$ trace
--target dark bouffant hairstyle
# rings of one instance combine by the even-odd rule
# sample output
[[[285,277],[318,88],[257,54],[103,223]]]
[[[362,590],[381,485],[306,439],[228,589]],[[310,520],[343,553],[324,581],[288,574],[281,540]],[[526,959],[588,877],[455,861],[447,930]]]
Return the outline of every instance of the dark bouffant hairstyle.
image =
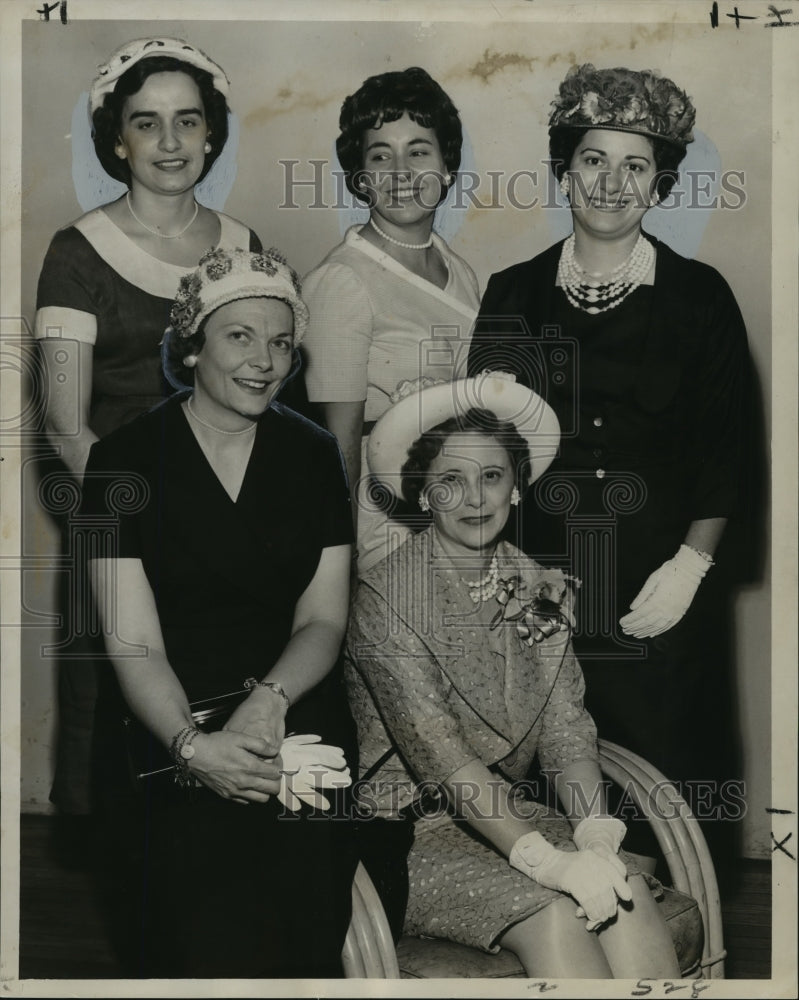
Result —
[[[363,145],[365,133],[369,128],[378,128],[384,123],[398,120],[406,112],[412,120],[422,127],[431,129],[435,132],[447,170],[454,177],[460,164],[462,141],[462,127],[457,109],[442,87],[422,68],[412,67],[402,71],[389,72],[368,78],[355,94],[348,96],[343,103],[339,121],[340,134],[336,141],[337,156],[344,171],[347,188],[357,199],[364,200],[364,193],[355,186],[355,178],[363,169]]]
[[[228,108],[225,96],[215,89],[211,73],[171,56],[150,56],[137,62],[119,78],[113,91],[105,96],[103,105],[95,110],[93,117],[93,139],[96,152],[102,166],[110,176],[130,186],[131,178],[128,162],[116,156],[115,149],[119,141],[124,103],[126,99],[139,91],[148,77],[154,73],[167,72],[181,72],[191,77],[197,84],[203,105],[212,151],[207,155],[199,180],[206,176],[224,147],[228,137]]]
[[[455,433],[475,433],[487,438],[494,438],[505,448],[510,459],[516,485],[523,491],[530,464],[530,456],[528,444],[511,421],[501,421],[492,411],[481,408],[471,408],[462,415],[455,416],[433,427],[418,438],[408,450],[408,457],[401,470],[401,486],[404,499],[412,509],[418,509],[419,498],[425,487],[430,467],[433,461],[441,452],[448,438]]]
[[[656,181],[656,190],[661,201],[667,197],[678,178],[678,168],[686,154],[686,148],[660,139],[656,139],[646,136],[652,147],[657,176]],[[549,146],[550,164],[557,180],[560,181],[564,173],[568,169],[576,149],[582,139],[589,130],[588,128],[568,127],[554,127],[549,129]],[[603,128],[598,124],[597,129]]]

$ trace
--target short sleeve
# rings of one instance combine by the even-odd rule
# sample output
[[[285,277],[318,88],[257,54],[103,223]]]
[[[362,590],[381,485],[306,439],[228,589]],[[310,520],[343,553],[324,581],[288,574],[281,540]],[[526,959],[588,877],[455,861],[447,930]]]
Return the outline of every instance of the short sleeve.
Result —
[[[305,377],[309,401],[314,402],[357,402],[367,398],[367,369],[373,329],[373,312],[365,285],[350,266],[333,262],[322,265],[305,278],[303,296],[311,313],[309,327],[303,343],[308,361]]]
[[[101,285],[102,262],[87,240],[75,228],[71,227],[55,234],[45,257],[37,286],[37,319],[35,333],[37,340],[53,335],[92,343],[96,340],[97,320],[103,297]]]
[[[373,699],[388,733],[417,781],[443,782],[464,765],[480,757],[470,745],[460,723],[447,707],[453,695],[452,686],[420,638],[399,619],[384,599],[370,587],[362,583],[353,610],[347,645],[347,659],[362,678]]]
[[[124,459],[109,446],[108,439],[96,441],[91,448],[84,476],[80,512],[80,529],[87,558],[142,558],[140,513],[148,504],[152,492],[145,477],[128,466]]]
[[[353,521],[350,496],[343,457],[337,442],[332,436],[326,435],[322,452],[320,456],[320,467],[321,475],[318,492],[321,502],[319,513],[322,525],[321,538],[322,548],[354,543]]]

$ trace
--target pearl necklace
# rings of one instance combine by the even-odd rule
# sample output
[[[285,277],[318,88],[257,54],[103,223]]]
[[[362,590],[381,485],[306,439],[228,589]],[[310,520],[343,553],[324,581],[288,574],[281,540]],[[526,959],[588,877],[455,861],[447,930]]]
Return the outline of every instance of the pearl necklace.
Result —
[[[189,397],[186,403],[187,410],[194,420],[203,426],[217,433],[228,436],[237,436],[253,432],[258,424],[253,423],[249,426],[241,430],[234,431],[226,430],[217,427],[206,421],[198,415],[197,415],[192,406],[192,397]]]
[[[496,552],[492,558],[488,572],[482,579],[476,582],[469,581],[461,577],[461,582],[466,585],[469,591],[469,595],[473,603],[477,603],[484,602],[494,597],[498,590],[498,581],[499,577]]]
[[[432,233],[426,242],[419,244],[413,244],[400,241],[387,234],[378,226],[373,217],[370,216],[370,224],[375,231],[383,238],[389,242],[401,248],[413,250],[422,250],[430,248],[433,243],[433,238]]]
[[[640,285],[650,270],[655,254],[653,245],[641,234],[628,257],[610,272],[609,281],[601,282],[597,280],[600,275],[583,270],[575,259],[575,238],[573,233],[564,243],[558,267],[558,280],[571,304],[575,307],[591,314],[598,314],[616,307]]]
[[[126,202],[131,215],[139,225],[151,234],[162,239],[176,239],[184,235],[193,224],[197,217],[199,210],[199,204],[195,199],[194,204],[194,212],[189,222],[178,232],[174,234],[163,234],[151,228],[138,217],[133,209],[130,197],[130,191],[126,191]]]

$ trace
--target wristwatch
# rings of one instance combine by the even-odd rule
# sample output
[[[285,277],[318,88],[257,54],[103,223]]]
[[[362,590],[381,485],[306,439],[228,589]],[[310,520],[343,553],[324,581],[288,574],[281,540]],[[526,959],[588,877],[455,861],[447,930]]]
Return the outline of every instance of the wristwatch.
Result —
[[[278,682],[258,681],[255,677],[250,677],[244,681],[244,687],[251,691],[257,687],[262,687],[270,689],[279,695],[285,702],[286,710],[290,707],[291,702],[282,685]]]

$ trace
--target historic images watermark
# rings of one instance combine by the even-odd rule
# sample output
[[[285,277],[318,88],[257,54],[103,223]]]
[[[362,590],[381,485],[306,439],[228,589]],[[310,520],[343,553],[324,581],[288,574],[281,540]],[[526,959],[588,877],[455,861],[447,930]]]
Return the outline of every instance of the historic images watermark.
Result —
[[[565,205],[552,171],[554,161],[543,160],[541,169],[457,171],[449,206],[456,210],[536,209],[559,209]],[[347,209],[353,207],[353,200],[347,189],[346,174],[327,159],[301,159],[286,158],[278,160],[283,172],[283,197],[278,209]],[[686,169],[679,172],[680,184],[660,206],[662,210],[685,209],[716,209],[737,210],[744,207],[747,201],[745,170]],[[369,187],[387,186],[388,206],[397,208],[410,201],[426,211],[436,207],[439,202],[430,203],[429,194],[422,182],[426,173],[414,174],[412,184],[404,179],[410,176],[403,171],[362,171],[360,176],[366,183],[363,198],[366,207],[370,202]],[[577,173],[569,172],[575,194],[585,201],[605,196],[611,176],[609,171],[599,171],[590,185]],[[631,174],[621,184],[611,186],[614,198],[643,209],[649,207],[648,193],[641,191]],[[653,183],[668,172],[656,173]]]

